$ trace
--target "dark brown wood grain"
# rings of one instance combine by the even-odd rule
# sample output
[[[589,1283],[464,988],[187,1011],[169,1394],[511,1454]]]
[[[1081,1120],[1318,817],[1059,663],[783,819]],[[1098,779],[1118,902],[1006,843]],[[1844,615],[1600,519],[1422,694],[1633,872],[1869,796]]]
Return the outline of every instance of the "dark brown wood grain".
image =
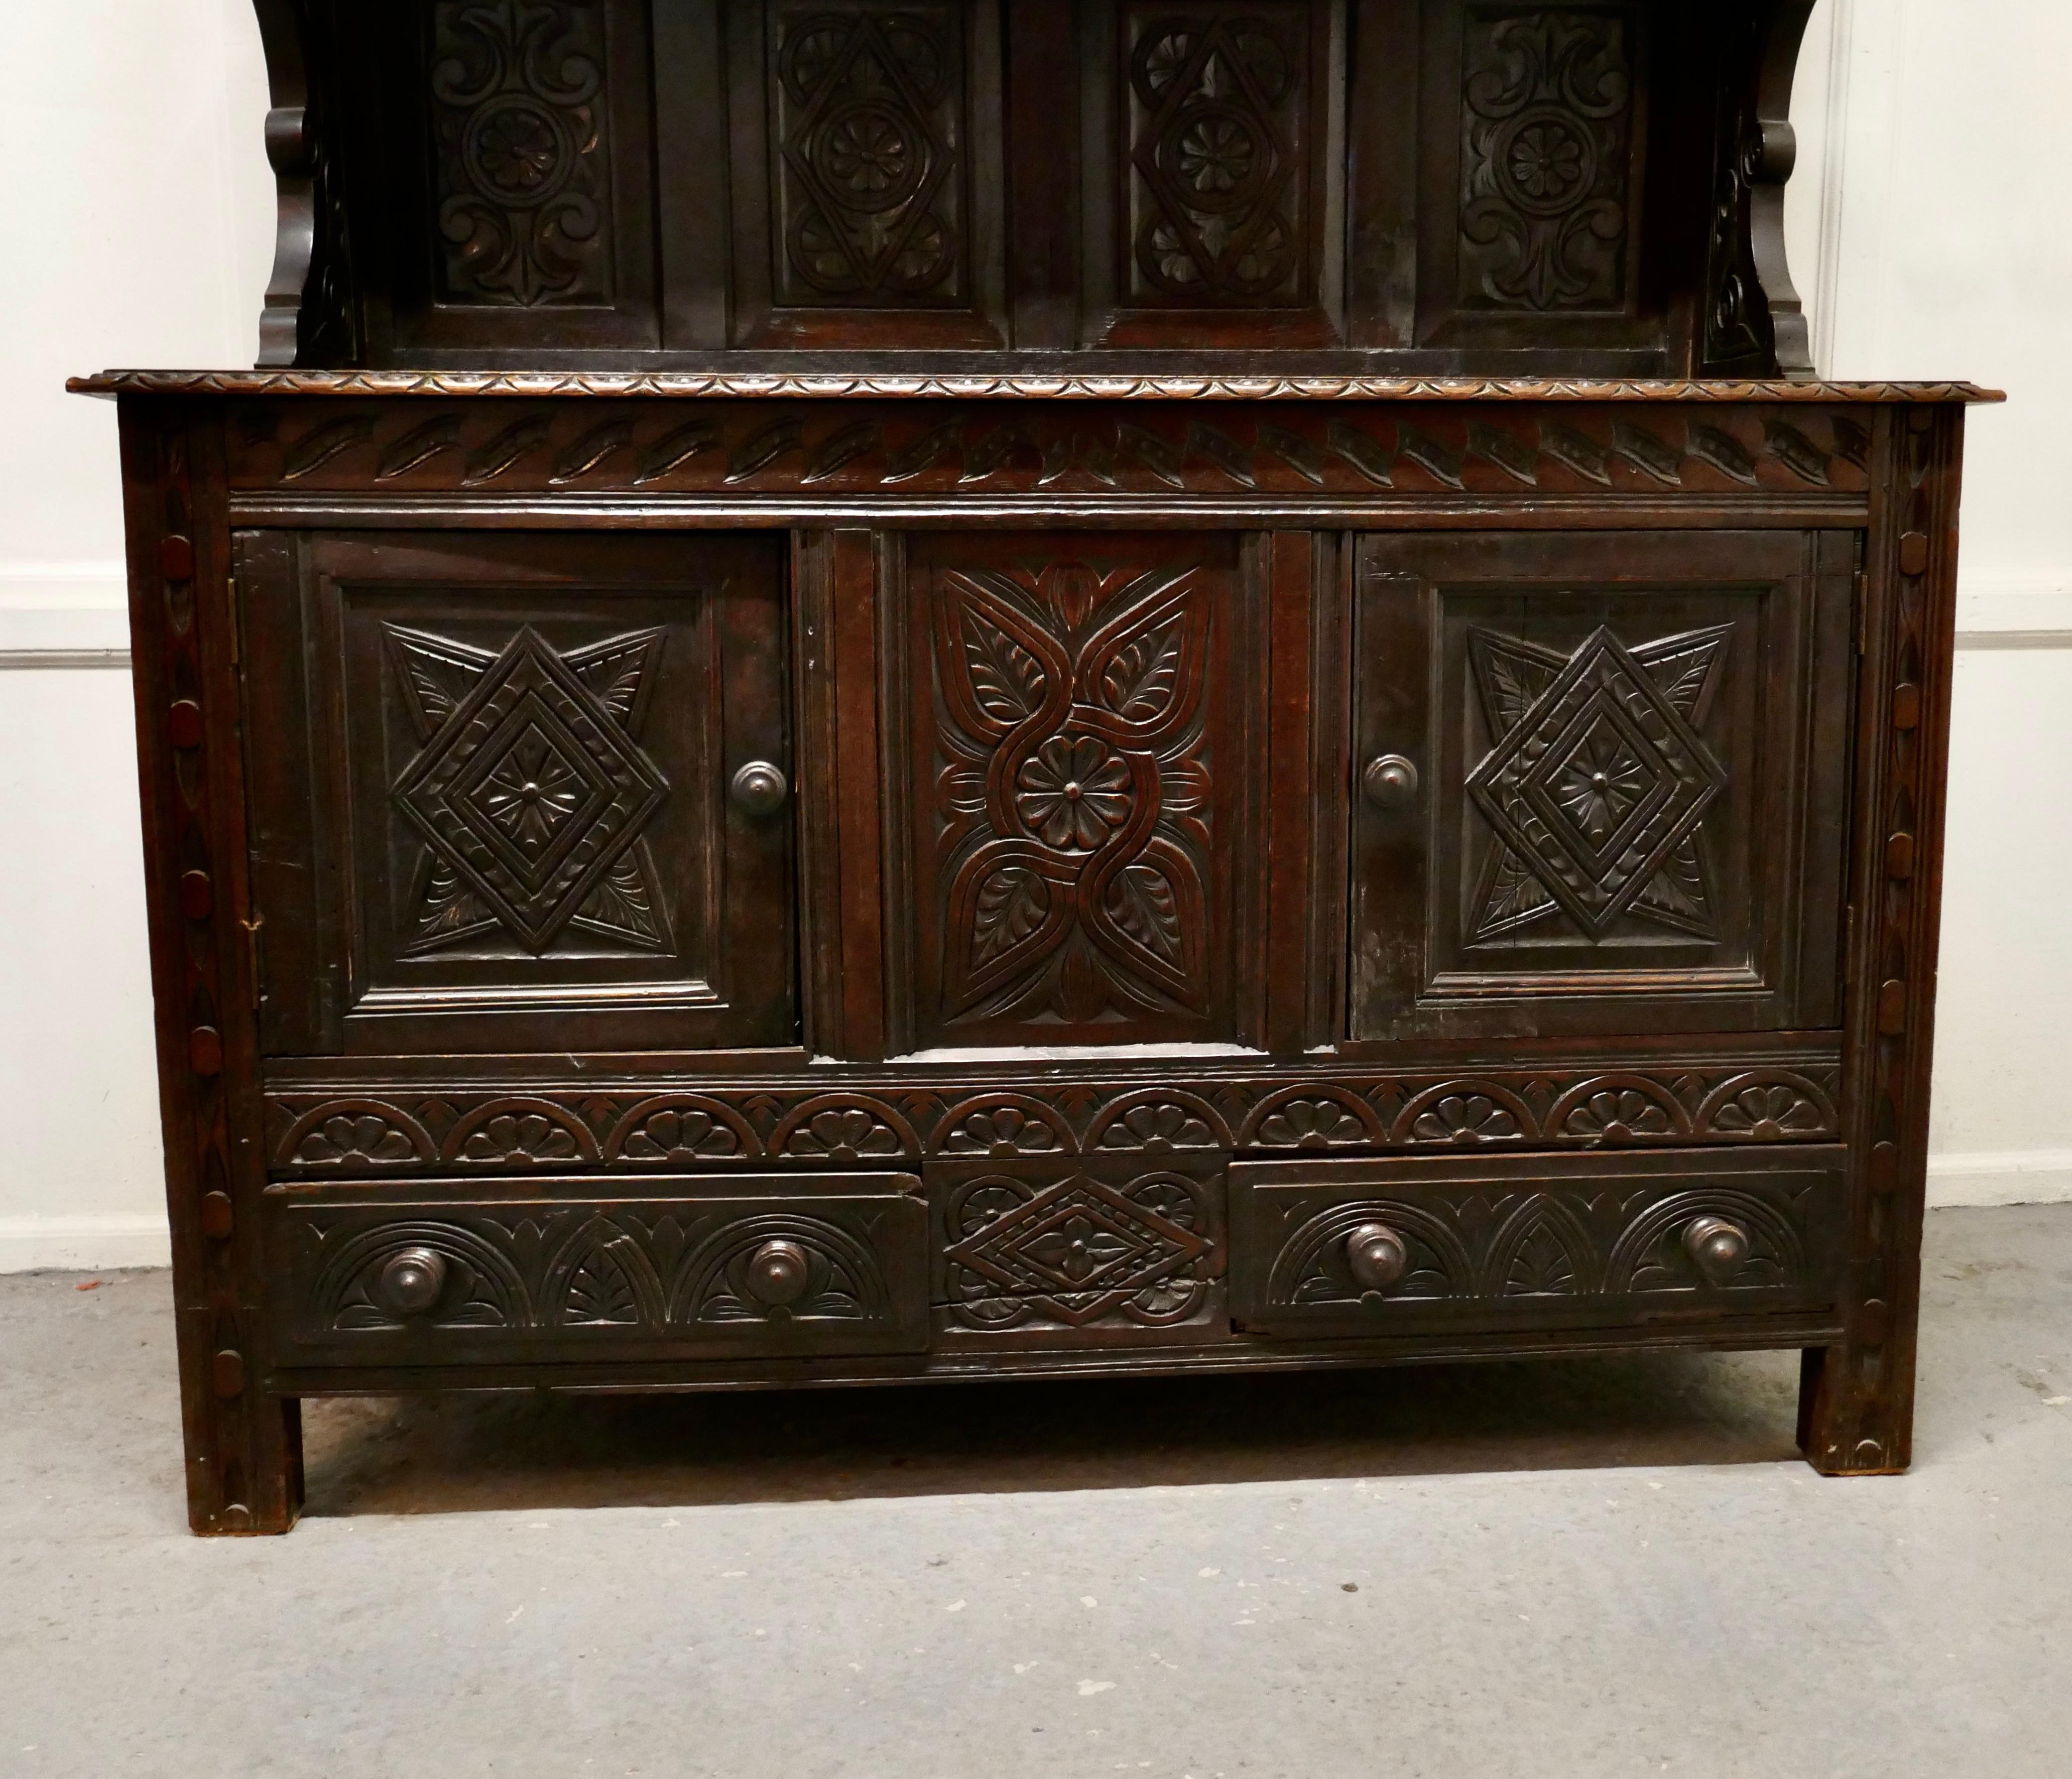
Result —
[[[1392,1163],[1241,1163],[1233,1170],[1231,1213],[1236,1258],[1231,1307],[1240,1328],[1263,1333],[1359,1336],[1470,1326],[1481,1331],[1519,1321],[1542,1328],[1819,1312],[1832,1308],[1846,1198],[1844,1155],[1840,1148],[1782,1148],[1762,1155],[1477,1159]],[[1724,1243],[1711,1251],[1689,1239],[1695,1225]]]
[[[1837,896],[1844,833],[1842,786],[1832,766],[1845,746],[1854,546],[1847,533],[1718,533],[1701,537],[1482,535],[1370,539],[1358,587],[1350,1037],[1365,1040],[1478,1033],[1825,1027],[1836,1019]],[[1374,780],[1392,760],[1416,782],[1392,797]]]
[[[1434,372],[1519,369],[1638,375],[1745,369],[1767,356],[1807,370],[1800,308],[1782,257],[1782,189],[1791,168],[1787,101],[1807,0],[1729,0],[1700,16],[1645,0],[1586,0],[1531,11],[1445,0],[1203,0],[1179,9],[1128,0],[939,0],[898,8],[868,1],[707,0],[656,10],[634,0],[539,0],[520,30],[498,10],[388,0],[344,14],[319,0],[261,0],[275,101],[268,144],[281,188],[281,249],[267,306],[266,363],[455,365],[680,362],[689,355],[813,352],[1188,353],[1225,360],[1292,352]]]
[[[440,1182],[415,1192],[275,1192],[265,1205],[283,1362],[453,1367],[532,1353],[557,1355],[578,1342],[602,1357],[703,1359],[919,1351],[927,1333],[926,1213],[911,1174],[854,1172],[802,1180],[738,1176],[689,1196],[675,1182],[660,1200],[643,1196],[637,1180],[603,1197],[562,1190],[556,1181],[483,1186]]]
[[[1259,737],[1264,553],[1235,534],[1075,537],[1039,532],[910,538],[893,627],[908,691],[905,757],[890,766],[887,782],[910,838],[902,866],[915,1047],[1256,1041],[1262,986],[1251,944],[1265,870],[1256,849],[1262,792]]]
[[[1963,430],[1961,411],[1918,410],[1879,429],[1880,497],[1868,542],[1865,653],[1857,710],[1855,842],[1850,893],[1854,929],[1847,1015],[1850,1138],[1855,1170],[1842,1342],[1807,1353],[1800,1441],[1814,1466],[1828,1474],[1885,1474],[1910,1464],[1920,1291],[1920,1237],[1924,1203],[1948,759]]]
[[[574,1043],[659,1044],[701,1030],[713,1044],[783,1045],[795,1042],[791,803],[751,812],[730,787],[752,760],[792,773],[782,538],[746,534],[670,540],[307,533],[282,553],[276,533],[246,533],[238,567],[239,599],[254,636],[281,649],[287,673],[255,682],[254,731],[284,739],[261,751],[253,802],[263,899],[282,909],[281,945],[268,950],[265,1023],[270,1051],[557,1048]]]
[[[1319,628],[1318,587],[1334,562],[1329,541],[1308,533],[1269,533],[1268,648],[1270,779],[1266,798],[1268,913],[1266,1048],[1280,1054],[1299,1052],[1308,1042],[1313,997],[1310,910],[1319,886],[1313,872],[1319,800],[1314,793],[1312,752],[1317,667],[1312,642]]]
[[[1817,382],[1781,245],[1790,80],[1807,0],[1494,5],[1478,0],[528,1],[524,6],[261,0],[282,232],[255,371],[118,372],[72,387],[120,397],[147,885],[191,1516],[199,1532],[285,1530],[299,1503],[298,1400],[331,1390],[717,1388],[1281,1368],[1679,1346],[1799,1349],[1802,1445],[1823,1472],[1894,1471],[1909,1461],[1963,422],[1971,385]]]
[[[881,857],[886,822],[878,768],[878,597],[880,557],[869,532],[845,528],[829,539],[830,623],[836,678],[836,763],[841,908],[844,1055],[866,1058],[884,1055],[887,1042],[885,913]]]
[[[237,659],[220,489],[221,447],[206,414],[172,403],[125,402],[121,425],[133,662],[166,1180],[175,1270],[175,1305],[190,1525],[199,1534],[284,1532],[299,1513],[302,1491],[298,1402],[268,1390],[263,1381],[271,1339],[257,1215],[264,1163],[253,1136],[260,1076],[256,1050],[254,942],[262,915],[249,896],[242,812]]]
[[[1274,487],[1331,446],[1330,411],[1269,402],[1206,424],[1186,410],[990,406],[619,403],[130,397],[131,439],[186,439],[183,545],[161,543],[166,471],[131,472],[143,576],[226,574],[234,510],[236,587],[194,618],[219,690],[166,716],[156,747],[232,747],[223,804],[238,887],[228,1013],[189,1025],[167,1063],[171,1117],[261,1119],[224,1211],[172,1176],[199,1238],[265,1177],[365,1213],[404,1303],[426,1249],[450,1270],[517,1225],[483,1196],[670,1258],[699,1202],[808,1200],[846,1172],[909,1169],[922,1180],[924,1245],[883,1276],[932,1280],[890,1316],[927,1351],[898,1361],[838,1316],[797,1352],[826,1377],[1023,1374],[1032,1366],[1321,1362],[1307,1335],[1240,1313],[1225,1278],[1273,1263],[1231,1195],[1274,1155],[1364,1167],[1349,1203],[1422,1204],[1419,1155],[1474,1150],[1534,1178],[1737,1178],[1740,1155],[1827,1144],[1815,1199],[1779,1203],[1802,1269],[1783,1298],[1679,1297],[1679,1337],[1807,1349],[1809,1439],[1848,1416],[1848,1456],[1899,1438],[1905,1380],[1868,1384],[1836,1340],[1901,1339],[1918,1223],[1921,988],[1911,963],[1936,860],[1928,822],[1860,812],[1922,806],[1947,698],[1925,602],[1941,581],[1955,409],[1736,409],[1702,422],[1671,411],[1372,405],[1356,424],[1388,447],[1388,480],[1335,496],[1333,530],[1291,524]],[[415,936],[365,903],[431,893],[398,863],[450,809],[499,785],[487,739],[445,760],[465,708],[502,712],[500,674],[561,712],[512,720],[543,797],[586,720],[645,805],[767,752],[794,784],[783,816],[760,827],[730,806],[702,842],[641,829],[673,920],[701,869],[730,887],[734,937],[684,927],[767,1011],[596,1003],[635,986],[653,948],[622,949],[574,1009],[557,921],[595,918],[584,883],[487,881],[505,936],[423,954],[458,979],[371,1010]],[[300,1393],[397,1377],[399,1362],[355,1340],[278,1349],[316,1283],[231,1247],[215,1330],[188,1363],[274,1406],[228,1423],[249,1447]],[[655,1329],[605,1348],[526,1298],[523,1332],[425,1336],[442,1377],[756,1382],[765,1349]],[[1523,1295],[1332,1330],[1373,1357],[1662,1338],[1659,1306]],[[1572,827],[1528,876],[1613,846],[1630,807],[1662,803],[1627,869],[1572,881],[1478,962],[1460,947],[1503,844],[1531,848],[1491,812],[1543,792]],[[1042,483],[1041,443],[1099,422],[1154,488],[1119,525],[1104,484]],[[1859,913],[1844,1008],[1841,834],[1855,872],[1906,873],[1881,937]],[[1634,1187],[1667,1264],[1729,1209]],[[632,1260],[585,1263],[582,1303],[646,1328]],[[1367,794],[1375,754],[1396,751],[1424,773],[1408,822]],[[645,508],[636,533],[613,537],[592,489],[616,477]],[[292,1453],[286,1439],[236,1458],[285,1501]],[[729,516],[648,492],[686,475],[709,478]],[[983,492],[993,464],[1026,478],[1018,512]],[[221,1444],[224,1397],[208,1396],[196,1440]],[[1681,904],[1657,880],[1680,859],[1698,875]],[[579,770],[586,809],[622,795]]]

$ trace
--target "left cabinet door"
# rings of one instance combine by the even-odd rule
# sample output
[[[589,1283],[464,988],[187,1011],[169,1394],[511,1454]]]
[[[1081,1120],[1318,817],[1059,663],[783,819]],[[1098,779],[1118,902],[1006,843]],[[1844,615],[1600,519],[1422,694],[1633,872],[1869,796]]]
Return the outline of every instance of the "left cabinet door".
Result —
[[[785,537],[772,535],[248,532],[236,554],[262,1042],[269,1054],[509,1053],[783,1046],[797,1041]]]

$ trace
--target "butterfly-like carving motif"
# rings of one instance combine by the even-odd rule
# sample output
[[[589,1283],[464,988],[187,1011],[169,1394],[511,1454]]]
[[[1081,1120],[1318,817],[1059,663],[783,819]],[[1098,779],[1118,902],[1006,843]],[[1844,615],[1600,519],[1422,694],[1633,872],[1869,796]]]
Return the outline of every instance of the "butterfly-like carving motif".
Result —
[[[1194,567],[1108,568],[1062,561],[1035,570],[944,570],[935,599],[936,681],[946,718],[937,727],[940,786],[948,818],[938,844],[944,914],[944,990],[948,1020],[1078,1023],[1206,1011],[1208,974],[1205,955],[1211,782],[1202,757],[1204,689],[1211,619],[1207,585]]]

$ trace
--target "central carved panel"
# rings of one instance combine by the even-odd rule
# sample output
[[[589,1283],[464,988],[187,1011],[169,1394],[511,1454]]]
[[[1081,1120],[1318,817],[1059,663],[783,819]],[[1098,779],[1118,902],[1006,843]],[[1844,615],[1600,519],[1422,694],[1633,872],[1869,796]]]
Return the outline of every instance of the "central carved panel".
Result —
[[[440,292],[445,301],[528,307],[611,301],[611,201],[606,89],[606,7],[565,0],[442,0],[430,9],[430,81],[434,134]]]
[[[951,1242],[944,1254],[950,1312],[956,1326],[983,1330],[1005,1328],[1035,1319],[1075,1328],[1112,1320],[1144,1327],[1169,1326],[1188,1320],[1203,1302],[1211,1272],[1220,1270],[1203,1184],[1181,1173],[1154,1173],[1112,1184],[1079,1172],[1049,1182],[989,1175],[963,1184],[951,1196],[946,1215]]]
[[[952,6],[890,10],[822,8],[779,11],[773,23],[773,117],[777,141],[778,301],[791,305],[910,305],[918,299],[960,300],[964,294],[964,68],[960,10]]]
[[[1149,544],[1141,551],[1039,558],[974,550],[928,573],[915,624],[915,654],[927,649],[928,700],[914,757],[927,817],[917,822],[915,871],[929,904],[923,929],[931,987],[920,1015],[936,1041],[1116,1042],[1227,1036],[1226,856],[1238,841],[1225,812],[1242,804],[1240,756],[1219,750],[1233,714],[1218,667],[1233,612],[1227,539],[1207,547]]]
[[[1211,779],[1201,752],[1203,674],[1210,614],[1191,570],[1160,568],[1141,573],[1065,562],[1034,573],[946,574],[938,607],[937,674],[952,720],[943,730],[953,826],[944,834],[942,858],[948,912],[946,999],[952,1021],[999,1015],[1078,1023],[1148,1010],[1202,1011],[1207,995],[1202,966]]]
[[[1124,11],[1128,163],[1125,175],[1128,285],[1132,301],[1192,306],[1289,304],[1305,300],[1308,196],[1305,69],[1309,23],[1305,6],[1197,6],[1183,12],[1136,7]]]
[[[1544,311],[1616,310],[1625,303],[1633,124],[1632,23],[1621,11],[1525,10],[1507,6],[1473,9],[1466,19],[1459,257],[1461,300],[1466,307]]]

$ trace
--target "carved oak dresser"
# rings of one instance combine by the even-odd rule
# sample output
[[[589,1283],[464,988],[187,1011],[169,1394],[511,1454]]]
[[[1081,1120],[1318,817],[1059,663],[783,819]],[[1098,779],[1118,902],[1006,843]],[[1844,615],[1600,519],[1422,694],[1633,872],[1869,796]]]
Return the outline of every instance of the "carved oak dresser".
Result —
[[[256,371],[109,373],[73,385],[120,402],[155,995],[191,1519],[203,1533],[281,1531],[299,1506],[298,1400],[331,1392],[696,1388],[1211,1371],[1688,1346],[1803,1351],[1802,1446],[1823,1473],[1892,1472],[1909,1462],[1963,410],[1987,391],[1815,381],[1782,247],[1791,78],[1806,0],[261,0],[282,221]]]

